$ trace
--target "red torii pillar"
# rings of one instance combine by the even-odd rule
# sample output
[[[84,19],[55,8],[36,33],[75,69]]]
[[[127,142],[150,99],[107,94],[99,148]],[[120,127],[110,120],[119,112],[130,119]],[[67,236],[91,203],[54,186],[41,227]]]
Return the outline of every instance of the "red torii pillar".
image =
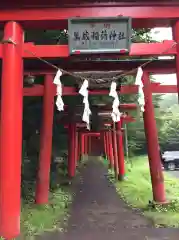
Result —
[[[118,154],[118,161],[119,173],[118,178],[119,180],[123,180],[125,175],[125,163],[124,158],[123,143],[123,138],[121,129],[122,125],[121,121],[120,121],[116,123],[116,127],[117,133],[116,132],[117,138]]]
[[[88,136],[88,146],[87,144],[88,148],[88,154],[91,155],[91,137],[93,136]]]
[[[80,136],[80,146],[81,152],[80,150],[81,154],[80,159],[85,153],[85,137],[84,133],[81,133]]]
[[[110,165],[109,155],[109,151],[108,144],[109,146],[108,137],[107,131],[103,131],[103,141],[104,145],[103,143],[104,147],[105,155],[107,159],[109,162]]]
[[[178,102],[179,100],[179,20],[177,20],[172,29],[173,35],[174,42],[175,40],[177,44],[176,47],[177,53],[175,57],[176,59],[176,72],[177,82],[178,98]]]
[[[22,147],[22,122],[23,100],[23,70],[22,47],[24,36],[23,30],[19,24],[13,21],[6,24],[4,30],[3,60],[2,70],[1,91],[1,105],[0,140],[1,144],[0,157],[0,236],[6,239],[12,239],[16,237],[20,234],[20,226],[21,184],[21,169]],[[17,45],[8,42],[8,38],[15,42]]]
[[[88,153],[88,136],[89,135],[85,134],[84,139],[85,153],[86,156]]]
[[[113,169],[114,165],[114,157],[113,144],[112,137],[112,133],[110,130],[108,133],[108,141],[109,147],[108,145],[109,149],[109,156],[111,160],[111,166]]]
[[[150,79],[148,72],[144,72],[143,75],[144,89],[145,103],[144,122],[145,132],[147,143],[148,154],[150,170],[151,178],[153,193],[153,200],[156,202],[162,203],[166,202],[165,189],[164,184],[164,180],[161,163],[159,149],[158,137],[156,124],[154,111],[154,107],[152,101],[152,95]]]
[[[78,149],[77,154],[77,161],[80,161],[81,155],[81,135],[79,131],[78,130],[77,135],[78,135],[77,140]]]
[[[39,165],[37,178],[35,200],[36,204],[47,204],[48,202],[49,190],[50,174],[50,170],[52,151],[52,141],[53,127],[54,105],[54,95],[53,88],[54,90],[53,79],[53,75],[46,75],[45,78],[44,83],[44,87],[43,108],[43,119],[42,126],[40,134],[40,144]]]
[[[106,136],[106,131],[102,131],[101,134],[101,140],[103,144],[103,151],[104,155],[107,155],[107,151],[106,146],[107,146],[107,142],[106,139],[107,141]]]
[[[79,159],[79,143],[78,138],[79,140],[79,134],[77,130],[77,129],[76,127],[76,131],[75,142],[75,161],[77,166],[77,162]]]
[[[112,168],[114,164],[113,159],[113,152],[112,143],[112,139],[111,135],[109,131],[106,132],[107,144],[107,150],[109,163],[109,167]]]
[[[119,174],[118,159],[117,144],[116,130],[115,123],[113,123],[112,136],[113,151],[114,161],[114,165],[115,175],[117,179]]]
[[[71,178],[75,176],[76,164],[76,158],[75,160],[76,156],[75,146],[76,136],[76,124],[74,123],[70,123],[68,129],[68,174],[70,178],[71,176]]]
[[[107,155],[107,147],[106,149],[107,145],[106,136],[106,132],[104,131],[100,134],[102,135],[101,140],[102,142],[103,140],[103,152],[106,157]]]

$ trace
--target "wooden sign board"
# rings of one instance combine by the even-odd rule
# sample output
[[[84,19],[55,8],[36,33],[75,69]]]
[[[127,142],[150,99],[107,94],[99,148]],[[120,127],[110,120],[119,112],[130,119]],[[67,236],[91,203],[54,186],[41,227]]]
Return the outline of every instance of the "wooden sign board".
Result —
[[[131,34],[132,30],[131,23],[131,18],[127,17],[113,17],[115,18],[109,17],[111,18],[73,18],[68,20],[69,45],[70,54],[87,54],[96,53],[94,54],[103,53],[118,53],[120,54],[129,53],[131,44]]]

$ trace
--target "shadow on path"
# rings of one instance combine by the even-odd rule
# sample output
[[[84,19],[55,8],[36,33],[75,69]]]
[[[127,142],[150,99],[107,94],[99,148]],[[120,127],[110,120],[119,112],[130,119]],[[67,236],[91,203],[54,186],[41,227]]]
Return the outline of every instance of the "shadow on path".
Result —
[[[126,205],[118,196],[113,185],[108,182],[106,175],[107,171],[99,161],[90,161],[82,171],[80,181],[74,186],[75,190],[75,195],[73,203],[71,207],[71,216],[68,223],[67,233],[53,233],[46,235],[41,238],[43,240],[53,240],[57,239],[66,240],[142,240],[177,240],[179,237],[179,229],[165,228],[154,228],[147,219],[130,209]]]

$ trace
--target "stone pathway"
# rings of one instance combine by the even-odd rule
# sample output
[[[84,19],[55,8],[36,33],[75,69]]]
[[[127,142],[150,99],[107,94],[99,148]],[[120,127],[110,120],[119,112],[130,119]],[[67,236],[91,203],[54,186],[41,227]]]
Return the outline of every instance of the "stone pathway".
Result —
[[[64,240],[140,240],[175,240],[179,239],[179,229],[165,228],[154,228],[147,219],[129,208],[118,196],[113,185],[109,183],[106,177],[106,170],[99,161],[90,161],[86,167],[83,170],[81,174],[81,180],[74,186],[76,194],[75,195],[74,201],[71,207],[71,216],[68,225],[67,232],[63,233],[51,233],[40,238],[43,240],[55,240],[59,239]]]

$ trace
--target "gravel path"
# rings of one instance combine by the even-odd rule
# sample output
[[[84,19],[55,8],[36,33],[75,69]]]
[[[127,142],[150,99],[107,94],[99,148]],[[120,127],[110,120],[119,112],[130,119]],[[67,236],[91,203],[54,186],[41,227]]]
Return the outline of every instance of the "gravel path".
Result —
[[[90,161],[82,171],[80,181],[74,185],[75,193],[74,201],[71,207],[71,216],[68,225],[67,232],[63,233],[51,233],[40,238],[43,240],[55,240],[59,239],[64,240],[140,240],[179,240],[179,229],[163,228],[154,228],[147,219],[129,208],[118,196],[113,185],[109,183],[106,177],[106,170],[99,161]]]

